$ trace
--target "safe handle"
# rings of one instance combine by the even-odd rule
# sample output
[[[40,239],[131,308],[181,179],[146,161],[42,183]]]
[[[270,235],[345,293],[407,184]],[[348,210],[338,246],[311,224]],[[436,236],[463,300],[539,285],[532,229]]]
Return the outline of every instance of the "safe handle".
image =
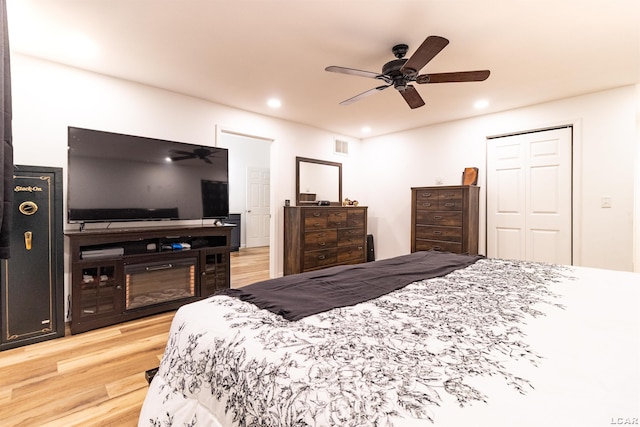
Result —
[[[34,234],[30,231],[26,231],[24,234],[25,246],[26,250],[31,250],[32,248],[32,234]]]

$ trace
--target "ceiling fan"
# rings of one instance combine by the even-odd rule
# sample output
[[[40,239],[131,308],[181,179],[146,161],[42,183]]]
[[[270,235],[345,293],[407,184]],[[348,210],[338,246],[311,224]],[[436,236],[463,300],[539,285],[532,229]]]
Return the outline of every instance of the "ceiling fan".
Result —
[[[386,83],[359,94],[340,103],[340,105],[347,105],[392,86],[399,91],[411,109],[418,108],[426,104],[413,85],[408,83],[426,84],[456,82],[484,81],[489,77],[490,71],[486,70],[427,74],[419,74],[420,70],[440,52],[450,42],[445,38],[438,36],[428,36],[410,58],[404,58],[409,48],[406,44],[398,44],[391,49],[397,59],[390,61],[383,65],[381,73],[372,72],[336,66],[325,67],[326,71],[378,79]]]
[[[213,151],[203,147],[198,148],[190,152],[181,150],[170,150],[171,155],[170,158],[173,161],[178,161],[190,159],[198,159],[202,160],[207,163],[211,164],[212,163],[209,157],[214,153]]]

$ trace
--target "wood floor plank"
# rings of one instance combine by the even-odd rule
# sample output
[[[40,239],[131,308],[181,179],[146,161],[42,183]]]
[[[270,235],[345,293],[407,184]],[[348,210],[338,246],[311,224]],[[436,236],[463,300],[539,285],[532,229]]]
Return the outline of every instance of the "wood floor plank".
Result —
[[[117,397],[104,401],[97,405],[71,412],[50,422],[43,424],[43,426],[88,427],[93,427],[116,426],[121,427],[136,426],[142,402],[146,394],[146,388],[140,388],[133,391]]]
[[[175,312],[172,311],[76,335],[70,335],[60,338],[0,352],[0,426],[5,427],[13,426],[98,427],[133,427],[137,425],[138,416],[148,388],[144,375],[145,370],[158,366],[167,342],[168,332]],[[231,254],[231,273],[232,287],[239,287],[269,278],[269,247],[244,249]]]

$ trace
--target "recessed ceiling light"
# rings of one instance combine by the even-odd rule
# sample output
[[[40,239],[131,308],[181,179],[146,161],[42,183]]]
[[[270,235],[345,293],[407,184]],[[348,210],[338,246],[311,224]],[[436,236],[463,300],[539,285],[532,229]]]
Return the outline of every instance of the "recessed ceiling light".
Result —
[[[489,101],[487,100],[479,100],[474,103],[474,108],[479,109],[483,109],[488,107],[489,103]]]
[[[371,132],[371,128],[367,126],[363,126],[365,127],[362,127],[361,131],[364,133],[369,133]]]
[[[282,105],[280,100],[276,98],[272,98],[267,101],[267,105],[272,108],[280,108],[281,106]]]

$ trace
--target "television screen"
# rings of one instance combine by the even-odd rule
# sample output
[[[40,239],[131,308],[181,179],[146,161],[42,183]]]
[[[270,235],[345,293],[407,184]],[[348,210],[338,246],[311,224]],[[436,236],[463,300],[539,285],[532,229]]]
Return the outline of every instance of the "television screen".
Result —
[[[229,209],[228,182],[228,153],[226,149],[79,128],[68,127],[68,179],[67,194],[68,222],[166,220],[223,219],[228,217]]]

